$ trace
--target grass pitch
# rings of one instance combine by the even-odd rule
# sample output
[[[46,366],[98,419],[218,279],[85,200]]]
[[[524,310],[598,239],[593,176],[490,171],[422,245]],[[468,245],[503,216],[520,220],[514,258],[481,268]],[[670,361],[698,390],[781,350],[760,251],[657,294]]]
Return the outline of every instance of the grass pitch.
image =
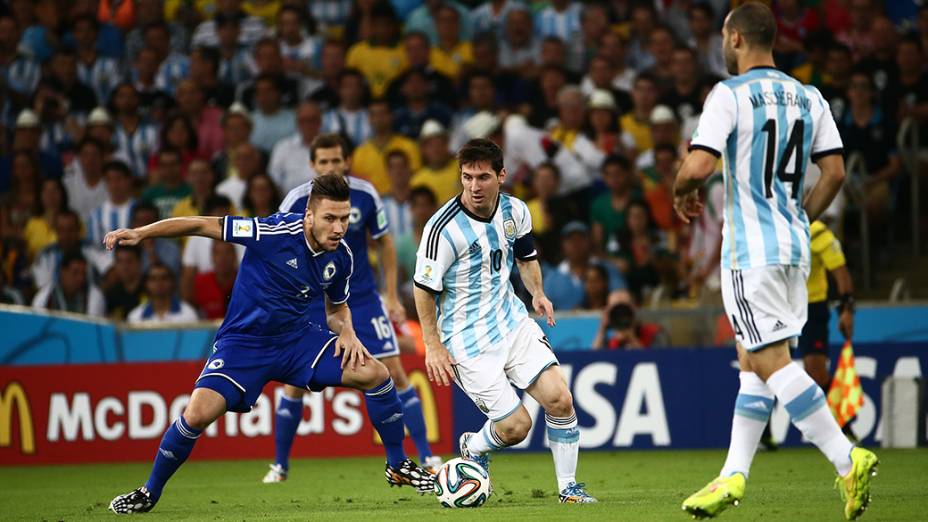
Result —
[[[550,454],[498,454],[491,467],[496,492],[482,509],[443,510],[432,496],[418,496],[409,488],[388,488],[383,477],[383,460],[376,458],[293,460],[290,481],[265,486],[259,482],[267,468],[267,461],[214,462],[193,460],[185,465],[171,481],[154,512],[140,516],[145,520],[320,520],[356,521],[453,520],[473,519],[501,521],[581,519],[587,521],[689,520],[679,507],[683,499],[714,477],[724,460],[724,451],[623,452],[581,452],[579,476],[601,503],[587,506],[558,505]],[[128,464],[0,468],[0,520],[84,520],[116,517],[106,509],[111,498],[143,484],[151,466],[144,464]],[[722,520],[741,520],[843,521],[841,500],[833,489],[833,470],[815,449],[793,449],[757,455],[743,505],[722,513]],[[873,489],[873,501],[862,521],[912,521],[928,519],[928,450],[878,450],[881,464]]]

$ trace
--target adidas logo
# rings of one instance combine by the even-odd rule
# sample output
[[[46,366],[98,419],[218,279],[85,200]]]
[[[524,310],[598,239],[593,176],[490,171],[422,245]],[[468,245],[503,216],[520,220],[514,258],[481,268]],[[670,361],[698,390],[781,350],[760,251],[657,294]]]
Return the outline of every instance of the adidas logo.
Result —
[[[767,411],[768,409],[766,404],[762,401],[754,401],[756,402],[749,403],[744,405],[745,408],[754,409],[763,411]]]
[[[400,412],[394,414],[383,421],[382,422],[381,424],[388,424],[399,420],[403,418],[403,414],[404,413]]]
[[[159,447],[159,452],[165,457],[172,460],[178,460],[177,458],[172,451],[167,450],[163,450],[165,449]]]
[[[287,265],[288,265],[294,269],[297,269],[298,267],[298,263],[296,258],[293,258],[288,261],[287,260]]]
[[[280,417],[292,418],[292,416],[289,410],[284,409],[280,409],[276,411],[277,415]]]
[[[783,329],[787,327],[785,324],[778,320],[777,321],[773,327],[772,332],[776,332]]]
[[[468,250],[469,255],[470,254],[474,254],[478,252],[480,252],[481,248],[479,241],[474,241],[470,246]]]

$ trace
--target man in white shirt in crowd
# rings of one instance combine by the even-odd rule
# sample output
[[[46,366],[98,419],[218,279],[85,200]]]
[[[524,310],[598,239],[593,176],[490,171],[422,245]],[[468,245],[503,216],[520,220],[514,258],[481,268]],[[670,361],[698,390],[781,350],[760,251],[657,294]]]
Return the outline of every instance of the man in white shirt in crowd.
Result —
[[[84,314],[100,317],[105,315],[105,302],[104,297],[100,290],[88,280],[88,263],[79,251],[73,251],[63,255],[56,281],[43,286],[33,299],[32,306],[38,308]]]
[[[297,132],[288,138],[277,143],[272,152],[268,172],[281,194],[285,194],[298,186],[315,177],[309,157],[309,145],[319,133],[322,121],[322,112],[320,106],[315,102],[307,101],[300,104],[296,110],[296,122]]]
[[[107,198],[106,185],[103,179],[103,163],[104,153],[103,144],[92,138],[85,138],[78,144],[76,157],[67,168],[64,176],[63,183],[68,193],[70,207],[77,212],[83,222],[87,223],[92,211],[104,203]]]
[[[190,305],[175,296],[175,276],[167,266],[159,264],[152,264],[146,274],[146,290],[148,301],[139,305],[129,313],[128,320],[129,324],[150,323],[180,323],[197,322],[199,318],[194,308]]]

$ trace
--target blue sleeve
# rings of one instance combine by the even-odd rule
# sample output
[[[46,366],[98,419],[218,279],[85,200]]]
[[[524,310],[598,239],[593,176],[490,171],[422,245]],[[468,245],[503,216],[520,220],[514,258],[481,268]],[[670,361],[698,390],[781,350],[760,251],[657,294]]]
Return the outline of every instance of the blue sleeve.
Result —
[[[233,243],[240,244],[246,247],[254,247],[261,243],[266,243],[272,238],[279,236],[289,236],[303,233],[301,216],[289,213],[277,213],[270,216],[258,218],[227,216],[223,218],[223,227],[222,240]]]

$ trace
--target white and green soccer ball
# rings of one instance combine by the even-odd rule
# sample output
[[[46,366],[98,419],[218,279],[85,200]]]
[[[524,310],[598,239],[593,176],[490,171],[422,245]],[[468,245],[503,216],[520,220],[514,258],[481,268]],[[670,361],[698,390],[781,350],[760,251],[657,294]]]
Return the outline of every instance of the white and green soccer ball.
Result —
[[[490,495],[490,479],[487,471],[480,465],[472,461],[459,458],[455,458],[445,463],[439,470],[435,478],[434,487],[436,497],[443,507],[452,508],[479,507],[484,504]]]

